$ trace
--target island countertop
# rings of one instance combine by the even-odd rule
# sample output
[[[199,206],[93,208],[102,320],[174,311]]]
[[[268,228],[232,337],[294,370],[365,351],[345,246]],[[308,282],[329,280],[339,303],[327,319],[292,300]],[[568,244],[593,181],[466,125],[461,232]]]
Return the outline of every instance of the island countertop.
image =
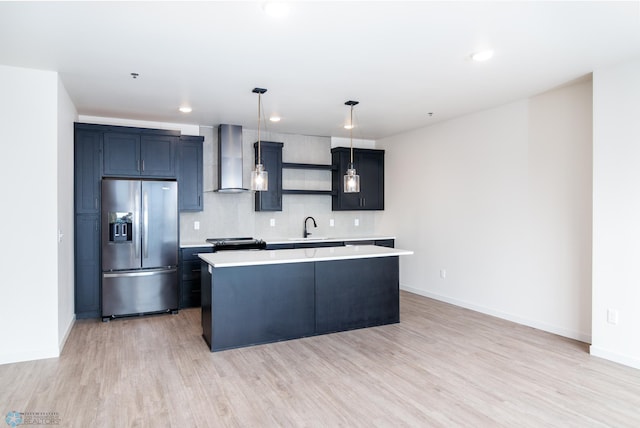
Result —
[[[212,267],[217,268],[276,264],[298,263],[356,259],[410,255],[414,253],[412,251],[371,245],[352,245],[350,246],[269,250],[228,251],[213,253],[200,253],[198,256]]]

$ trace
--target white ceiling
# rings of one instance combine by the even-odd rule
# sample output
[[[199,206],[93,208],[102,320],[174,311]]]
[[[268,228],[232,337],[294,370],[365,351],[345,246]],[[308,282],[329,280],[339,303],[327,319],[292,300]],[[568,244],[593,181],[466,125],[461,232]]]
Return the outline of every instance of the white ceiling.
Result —
[[[257,125],[257,96],[250,91],[256,86],[269,89],[262,99],[266,115],[276,113],[282,116],[281,123],[267,123],[268,131],[344,137],[349,134],[343,127],[350,112],[344,101],[356,99],[354,138],[377,139],[534,95],[584,76],[601,67],[640,56],[640,2],[470,2],[366,1],[344,2],[289,2],[290,14],[283,20],[266,15],[260,2],[0,2],[0,64],[57,71],[80,114],[201,125],[238,124],[255,129]],[[496,53],[489,62],[477,63],[468,60],[471,52],[491,47]],[[177,111],[180,104],[189,104],[194,110],[188,115]]]

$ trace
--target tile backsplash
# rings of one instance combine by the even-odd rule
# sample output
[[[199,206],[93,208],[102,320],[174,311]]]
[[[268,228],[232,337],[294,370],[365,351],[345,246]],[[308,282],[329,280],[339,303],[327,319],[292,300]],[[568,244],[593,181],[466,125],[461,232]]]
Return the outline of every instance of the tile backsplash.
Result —
[[[337,212],[331,211],[331,195],[283,195],[283,210],[279,212],[254,212],[254,193],[250,191],[239,193],[219,193],[214,191],[217,187],[217,128],[209,127],[200,127],[200,135],[204,136],[203,162],[204,208],[202,212],[191,213],[185,212],[180,215],[181,242],[199,242],[212,237],[235,237],[248,236],[260,238],[275,238],[302,237],[304,219],[308,216],[314,217],[318,227],[309,229],[313,236],[340,237],[375,235],[378,212],[359,211]],[[283,162],[331,164],[331,137],[323,137],[263,132],[260,137],[264,141],[283,142]],[[331,175],[329,171],[298,170],[293,169],[283,171],[283,187],[297,189],[329,190],[331,186]],[[243,166],[245,187],[249,187],[251,171],[254,163],[253,145],[257,138],[257,131],[243,129]],[[199,230],[194,229],[194,222],[199,222]],[[330,227],[330,220],[334,221],[334,226]],[[359,226],[353,225],[357,218]],[[271,226],[272,219],[276,225]]]

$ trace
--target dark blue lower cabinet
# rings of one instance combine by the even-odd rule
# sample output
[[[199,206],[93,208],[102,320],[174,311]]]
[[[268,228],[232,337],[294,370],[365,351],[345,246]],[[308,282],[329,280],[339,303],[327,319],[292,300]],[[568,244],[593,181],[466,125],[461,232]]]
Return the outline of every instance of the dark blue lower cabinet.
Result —
[[[398,256],[378,258],[219,268],[211,268],[202,261],[202,319],[203,337],[212,351],[216,351],[334,332],[399,322]]]
[[[389,257],[321,262],[316,262],[316,333],[320,334],[381,325],[399,322],[399,300],[398,257]]]
[[[207,303],[207,310],[211,311],[211,329],[210,337],[207,341],[213,351],[272,342],[313,335],[315,330],[314,303],[314,265],[309,263],[299,263],[212,269],[210,290],[211,304]],[[203,314],[206,307],[203,301]]]

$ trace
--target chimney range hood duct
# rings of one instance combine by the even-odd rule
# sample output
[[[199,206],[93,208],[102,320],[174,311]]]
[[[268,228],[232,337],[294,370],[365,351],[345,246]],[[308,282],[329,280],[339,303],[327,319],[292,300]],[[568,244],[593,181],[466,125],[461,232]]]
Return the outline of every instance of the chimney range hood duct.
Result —
[[[218,187],[217,192],[222,192],[231,193],[248,191],[249,189],[243,187],[243,155],[242,126],[236,125],[220,124],[218,130]]]

